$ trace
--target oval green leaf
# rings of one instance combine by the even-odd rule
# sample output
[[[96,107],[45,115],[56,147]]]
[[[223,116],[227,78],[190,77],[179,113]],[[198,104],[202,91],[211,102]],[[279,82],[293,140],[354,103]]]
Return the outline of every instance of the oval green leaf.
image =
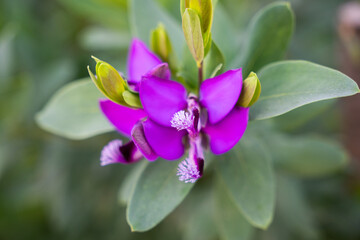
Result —
[[[113,128],[102,114],[98,105],[98,100],[103,97],[103,96],[94,85],[89,78],[84,79],[72,82],[66,85],[57,92],[46,105],[43,110],[36,115],[37,124],[43,129],[66,138],[77,140],[88,138],[93,136],[113,130]]]
[[[264,149],[259,141],[247,132],[239,144],[227,153],[219,156],[217,167],[220,177],[224,182],[228,190],[236,205],[240,210],[243,215],[253,226],[266,229],[272,221],[275,202],[275,183],[269,154]]]
[[[258,74],[262,87],[262,92],[259,99],[250,110],[250,120],[266,119],[277,116],[304,105],[322,100],[330,99],[353,95],[359,92],[357,84],[350,78],[338,71],[312,63],[304,61],[284,61],[272,64],[266,67]]]
[[[148,163],[148,162],[149,161],[145,160],[137,164],[131,170],[127,175],[123,181],[119,190],[118,195],[118,200],[120,204],[126,205],[129,201],[135,188],[137,182]]]
[[[301,177],[322,177],[336,172],[344,168],[348,160],[345,149],[335,142],[329,141],[328,139],[324,139],[311,136],[296,136],[296,138],[280,134],[270,133],[263,136],[268,147],[273,155],[274,162],[279,169],[288,173]]]
[[[215,194],[215,217],[216,225],[219,231],[222,240],[248,240],[252,237],[254,228],[248,223],[234,203],[234,201],[226,190],[223,181],[219,180],[216,185]]]
[[[252,71],[256,72],[262,67],[272,62],[283,59],[292,35],[294,26],[294,16],[289,3],[283,2],[276,2],[278,3],[273,3],[261,10],[254,16],[250,23],[249,29],[246,34],[246,38],[239,52],[239,58],[235,59],[231,66],[236,68],[243,67],[243,75],[246,76]]]
[[[133,193],[130,199],[127,211],[127,220],[132,230],[140,232],[146,231],[154,227],[176,208],[184,199],[194,185],[195,184],[187,184],[179,181],[176,175],[178,163],[173,161],[167,161],[163,159],[159,159],[155,162],[149,163],[138,180]]]

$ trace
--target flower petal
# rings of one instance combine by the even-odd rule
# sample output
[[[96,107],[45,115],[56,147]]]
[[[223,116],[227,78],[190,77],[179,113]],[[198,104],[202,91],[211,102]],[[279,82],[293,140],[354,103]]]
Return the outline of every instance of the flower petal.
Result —
[[[170,80],[163,79],[153,76],[145,76],[141,82],[139,91],[140,99],[144,109],[152,120],[156,121],[159,124],[170,127],[172,118],[175,113],[186,108],[187,106],[186,94],[186,90],[183,85],[177,82]]]
[[[207,108],[209,120],[211,124],[215,124],[224,118],[232,109],[236,103],[240,95],[241,90],[242,86],[242,76],[241,69],[234,70],[230,70],[220,75],[210,79],[205,80],[200,87],[200,102],[203,107]]]
[[[178,131],[174,128],[162,126],[149,119],[143,122],[143,126],[145,135],[147,141],[150,145],[152,149],[156,152],[156,154],[165,159],[170,160],[175,160],[181,157],[184,153],[184,145],[182,140],[184,136],[188,133],[184,130]]]
[[[103,113],[112,124],[116,127],[118,131],[127,136],[131,136],[131,131],[133,127],[137,122],[138,121],[143,118],[146,117],[146,113],[144,110],[140,109],[134,109],[120,105],[109,100],[105,99],[102,99],[99,101],[100,107]]]
[[[248,123],[249,115],[249,108],[238,107],[234,107],[232,111],[222,120],[214,125],[209,124],[202,130],[210,137],[210,145],[211,151],[215,154],[221,154],[226,152],[232,148],[240,140],[246,129]]]
[[[140,82],[143,75],[144,75],[154,67],[162,62],[155,54],[151,52],[141,40],[135,38],[132,42],[129,53],[128,60],[128,80],[133,83],[138,82]]]
[[[145,136],[143,126],[141,121],[140,121],[136,123],[131,132],[132,139],[136,146],[139,150],[144,156],[147,159],[151,161],[156,160],[158,156],[156,154],[147,141]]]
[[[121,140],[116,139],[109,142],[103,149],[101,153],[100,162],[101,166],[105,166],[105,165],[117,163],[128,164],[133,163],[139,161],[142,157],[142,155],[135,145],[134,142],[131,141],[124,145],[123,145]]]
[[[162,63],[157,65],[145,74],[145,76],[152,77],[150,76],[155,76],[159,78],[164,79],[170,80],[171,73],[169,68],[168,63]]]

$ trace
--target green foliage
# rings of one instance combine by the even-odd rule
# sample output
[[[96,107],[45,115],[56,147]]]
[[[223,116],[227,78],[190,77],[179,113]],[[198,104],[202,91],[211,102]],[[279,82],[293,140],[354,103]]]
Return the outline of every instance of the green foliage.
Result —
[[[347,157],[344,149],[338,144],[325,139],[318,138],[311,136],[298,136],[294,138],[274,133],[268,133],[268,136],[264,136],[267,140],[267,144],[273,155],[274,162],[280,170],[293,174],[300,177],[321,177],[332,174],[343,169],[346,165],[347,161]]]
[[[229,152],[219,156],[217,162],[217,169],[219,174],[236,205],[240,210],[244,216],[253,226],[265,229],[268,227],[272,220],[275,203],[275,181],[271,164],[271,160],[265,149],[259,140],[249,134],[248,130],[245,135],[238,145],[231,150]]]
[[[221,238],[225,240],[248,240],[252,237],[254,229],[246,220],[235,204],[234,201],[226,190],[226,187],[222,181],[218,181],[216,186],[215,197],[215,207],[216,215],[215,217],[217,225]]]
[[[242,66],[244,75],[248,75],[252,71],[257,71],[267,64],[280,60],[284,57],[289,42],[293,32],[294,24],[294,16],[289,4],[284,2],[278,2],[269,5],[257,13],[253,18],[250,24],[249,29],[246,34],[246,37],[239,53],[239,59],[234,60],[231,64],[231,67]]]
[[[181,72],[184,82],[196,89],[196,65],[188,49],[187,56],[181,56],[185,45],[177,1],[163,1],[121,0],[37,1],[5,0],[0,3],[0,80],[2,84],[0,98],[0,181],[0,239],[7,239],[153,239],[238,239],[252,231],[244,210],[239,207],[241,199],[260,191],[256,186],[245,192],[240,187],[256,183],[269,173],[254,175],[252,180],[242,166],[256,166],[249,168],[252,172],[260,172],[271,167],[268,154],[272,156],[274,169],[286,175],[277,177],[275,219],[266,232],[259,229],[251,239],[261,240],[278,239],[350,239],[359,239],[358,225],[360,213],[358,197],[359,185],[353,169],[328,178],[330,174],[341,171],[346,163],[346,154],[341,146],[331,140],[338,135],[338,124],[332,124],[334,118],[338,118],[337,104],[321,102],[302,107],[269,121],[260,121],[249,125],[248,132],[237,148],[225,155],[228,159],[216,158],[207,166],[206,175],[198,182],[183,203],[179,204],[189,191],[173,196],[167,192],[179,191],[175,172],[176,162],[140,163],[134,166],[113,165],[101,168],[98,161],[101,148],[119,134],[107,134],[79,142],[68,141],[46,134],[34,124],[33,117],[55,91],[60,90],[36,118],[41,126],[58,135],[78,139],[93,136],[113,129],[102,116],[98,108],[98,98],[103,97],[89,80],[64,85],[70,81],[88,76],[84,67],[89,63],[89,56],[94,54],[119,65],[122,71],[126,66],[126,49],[133,35],[147,42],[150,31],[160,22],[164,23],[175,51],[183,62]],[[222,54],[229,64],[222,69],[245,67],[247,72],[283,57],[287,45],[285,33],[293,21],[276,22],[285,31],[278,35],[278,31],[267,32],[275,28],[264,28],[255,34],[255,19],[245,35],[243,29],[250,15],[267,1],[260,0],[248,1],[222,0],[215,7],[212,38],[217,44],[219,58],[213,63],[205,63],[205,77],[213,75],[220,65]],[[289,56],[294,59],[307,59],[327,65],[335,62],[332,57],[334,40],[333,20],[339,0],[318,0],[309,6],[307,1],[294,1],[295,12],[300,20]],[[155,213],[156,221],[149,223],[150,214],[154,212],[151,205],[135,214],[139,217],[146,215],[136,226],[156,227],[145,233],[131,233],[125,218],[125,209],[116,202],[116,192],[121,182],[120,199],[122,203],[128,203],[142,172],[147,170],[154,179],[168,170],[173,183],[166,184],[167,194],[138,190],[136,194],[159,200],[151,203],[167,206],[164,211]],[[268,26],[274,26],[273,20],[293,15],[286,4],[277,2],[272,9],[278,9],[278,15],[268,12],[256,15],[257,22],[266,16]],[[342,80],[346,85],[337,88],[349,90],[348,94],[358,92],[353,83],[337,72],[326,69],[334,78],[324,74],[329,82]],[[277,71],[267,74],[274,65],[265,68],[260,81],[268,86],[279,84]],[[246,173],[235,177],[235,181],[244,181],[237,185],[222,173],[233,165]],[[302,69],[295,70],[298,76],[305,75],[298,82],[309,84],[319,80]],[[327,128],[326,139],[302,134],[305,132],[319,132],[322,127]],[[292,83],[293,76],[288,69],[281,81]],[[231,60],[246,58],[253,62],[251,66]],[[267,89],[267,96],[278,93],[275,88]],[[297,99],[297,104],[304,105],[304,99]],[[258,102],[251,109],[256,115]],[[324,81],[320,87],[326,89],[328,81]],[[274,104],[265,111],[277,110]],[[220,175],[221,182],[213,182],[218,179],[213,173]],[[175,197],[165,203],[163,197]],[[171,212],[164,222],[157,223]],[[266,157],[263,150],[263,144],[267,148]],[[249,33],[266,37],[256,38]],[[258,41],[251,45],[249,38]],[[283,131],[291,131],[292,135],[286,135]],[[62,99],[53,100],[63,93]],[[307,177],[306,181],[294,177]],[[274,49],[281,50],[278,55]],[[264,128],[267,123],[271,129]],[[72,94],[65,92],[69,88]],[[263,155],[264,161],[258,160]]]
[[[149,162],[143,161],[135,166],[132,170],[133,171],[129,172],[120,187],[118,195],[118,199],[121,204],[127,205],[132,195],[136,185],[141,175],[148,163]]]
[[[250,112],[250,118],[254,120],[270,118],[283,114],[291,110],[304,105],[322,100],[354,95],[359,92],[357,84],[351,79],[338,71],[312,63],[304,61],[284,61],[272,64],[266,67],[259,73],[259,77],[262,87],[262,93],[258,101],[252,108]]]
[[[72,139],[83,139],[97,135],[106,132],[111,131],[113,128],[108,122],[102,114],[98,106],[98,100],[104,96],[100,93],[89,79],[84,79],[71,83],[58,91],[40,113],[36,116],[37,123],[43,128],[50,132]]]
[[[146,231],[154,227],[176,208],[186,196],[194,185],[192,184],[187,184],[179,181],[176,175],[178,165],[173,162],[160,159],[153,163],[149,163],[142,173],[136,184],[127,209],[127,219],[132,231]]]
[[[214,42],[212,42],[210,51],[208,55],[206,57],[204,61],[204,73],[205,79],[211,78],[215,76],[220,74],[224,68],[225,62],[224,56],[218,47]]]

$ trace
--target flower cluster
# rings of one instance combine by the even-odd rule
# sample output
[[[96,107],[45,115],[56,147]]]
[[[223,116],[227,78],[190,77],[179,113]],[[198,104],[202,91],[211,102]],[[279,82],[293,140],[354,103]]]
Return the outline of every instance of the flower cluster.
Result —
[[[145,44],[137,39],[133,39],[128,59],[128,80],[122,85],[122,89],[126,89],[140,100],[138,107],[131,106],[121,99],[117,101],[106,99],[100,100],[100,107],[103,113],[119,132],[132,139],[125,145],[119,140],[114,140],[104,147],[101,156],[101,166],[113,163],[132,163],[138,161],[143,157],[151,161],[155,160],[159,157],[168,160],[176,160],[181,158],[187,150],[189,156],[179,164],[178,171],[179,180],[193,183],[202,176],[204,168],[204,149],[210,148],[214,154],[222,154],[231,149],[241,138],[246,129],[248,121],[249,108],[239,106],[238,102],[242,89],[243,83],[241,69],[234,69],[209,79],[204,80],[199,87],[198,95],[189,91],[180,83],[171,79],[171,73],[167,63],[163,63],[158,57],[147,48]],[[90,73],[93,79],[98,85],[99,89],[104,89],[97,72],[97,77]]]

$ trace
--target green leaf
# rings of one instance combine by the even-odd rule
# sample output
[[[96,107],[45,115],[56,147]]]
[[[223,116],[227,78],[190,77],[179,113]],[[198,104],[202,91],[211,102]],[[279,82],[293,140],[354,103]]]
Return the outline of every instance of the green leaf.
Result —
[[[239,37],[238,29],[235,27],[232,19],[221,4],[219,2],[214,10],[214,20],[212,29],[211,36],[213,40],[221,50],[225,58],[225,63],[231,63],[235,56],[239,55],[238,51],[235,50],[239,48]],[[236,66],[233,68],[238,68],[243,66]],[[212,5],[215,5],[214,1]]]
[[[294,23],[294,16],[289,3],[283,2],[277,2],[269,5],[256,14],[251,21],[248,32],[246,34],[246,39],[239,52],[239,58],[235,59],[231,66],[232,67],[243,67],[243,75],[247,76],[252,71],[256,72],[257,71],[264,66],[272,62],[280,60],[284,57],[289,42],[293,33]]]
[[[299,182],[294,179],[280,175],[276,178],[277,182],[277,215],[281,222],[281,226],[285,228],[303,239],[319,239],[319,233],[316,224],[313,212],[312,210],[306,201],[304,193]]]
[[[248,223],[234,203],[234,201],[226,190],[223,181],[219,180],[221,181],[217,181],[215,193],[215,217],[216,225],[219,231],[222,240],[246,240],[250,239],[253,234],[253,227]]]
[[[223,55],[217,45],[213,42],[212,43],[211,48],[209,53],[206,57],[204,61],[204,65],[205,79],[211,78],[217,74],[217,73],[221,73],[221,71],[225,63],[225,60]]]
[[[240,143],[227,153],[219,156],[217,162],[218,164],[217,169],[221,178],[224,182],[231,196],[234,200],[236,205],[240,210],[246,219],[254,226],[264,229],[268,227],[272,220],[273,216],[275,200],[275,185],[271,161],[268,154],[263,147],[261,142],[246,132]]]
[[[303,129],[306,125],[311,123],[318,118],[326,118],[328,121],[328,117],[326,114],[336,109],[336,99],[332,99],[328,100],[317,102],[303,106],[285,114],[277,117],[273,119],[275,124],[276,128],[282,131],[293,132],[302,132],[303,134],[304,129]],[[309,130],[311,129],[308,130],[313,131],[313,129]]]
[[[125,205],[128,203],[135,188],[136,184],[142,173],[148,164],[148,161],[145,160],[140,163],[137,164],[128,174],[125,178],[119,190],[118,197],[118,199],[120,203]]]
[[[284,61],[272,64],[266,67],[259,73],[259,77],[262,87],[262,92],[259,99],[255,105],[251,108],[250,115],[251,120],[265,119],[277,116],[304,105],[322,100],[335,98],[353,95],[359,92],[357,84],[350,78],[338,71],[312,63],[304,61]]]
[[[113,130],[113,128],[102,114],[98,105],[98,100],[104,97],[93,84],[90,79],[87,78],[67,84],[56,93],[46,105],[43,110],[36,115],[36,121],[40,127],[52,133],[71,139],[80,140]]]
[[[327,139],[323,139],[310,136],[300,136],[292,137],[276,133],[271,133],[267,133],[262,136],[273,156],[274,161],[277,167],[286,172],[302,177],[322,177],[331,174],[344,168],[348,160],[345,149],[338,144]]]
[[[152,29],[155,29],[159,23],[163,23],[166,29],[177,56],[181,57],[184,44],[184,39],[181,27],[176,20],[165,11],[161,9],[157,3],[153,0],[131,0],[130,3],[130,22],[132,33],[134,36],[138,37],[147,43],[149,43],[149,35]]]
[[[182,239],[191,240],[202,240],[217,239],[218,232],[215,223],[213,208],[214,204],[212,181],[202,181],[201,183],[197,184],[191,193],[181,205],[176,212],[181,212],[182,218],[184,219],[179,219],[185,226],[181,227],[183,235]]]
[[[138,232],[146,231],[154,227],[176,208],[184,199],[194,185],[195,184],[187,184],[179,181],[176,175],[178,163],[173,161],[167,161],[163,159],[159,159],[155,162],[149,163],[148,165],[142,173],[136,185],[127,209],[127,220],[133,231],[140,231]]]
[[[197,64],[198,68],[199,68],[204,58],[204,46],[202,34],[201,29],[201,25],[200,20],[198,15],[195,10],[190,9],[186,9],[183,15],[182,24],[185,38],[188,45],[189,49],[195,60]]]

